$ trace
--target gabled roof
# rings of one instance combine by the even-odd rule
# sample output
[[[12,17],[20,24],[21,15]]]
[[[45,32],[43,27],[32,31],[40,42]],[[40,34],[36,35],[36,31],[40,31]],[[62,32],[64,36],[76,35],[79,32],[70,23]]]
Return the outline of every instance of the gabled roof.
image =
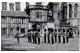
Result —
[[[26,12],[22,11],[1,11],[1,16],[9,16],[20,17],[29,17],[28,13],[27,15]]]

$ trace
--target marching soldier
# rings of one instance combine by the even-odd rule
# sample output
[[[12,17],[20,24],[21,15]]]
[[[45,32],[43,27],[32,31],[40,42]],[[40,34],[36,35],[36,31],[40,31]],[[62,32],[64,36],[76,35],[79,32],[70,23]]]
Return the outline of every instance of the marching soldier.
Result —
[[[61,36],[60,29],[58,29],[58,33],[59,33],[58,38],[59,44],[61,41]]]
[[[44,29],[44,43],[46,43],[46,29]]]
[[[38,29],[38,44],[40,44],[40,29]]]
[[[54,36],[55,34],[54,38],[55,36],[55,44],[57,41],[57,29],[55,29]]]

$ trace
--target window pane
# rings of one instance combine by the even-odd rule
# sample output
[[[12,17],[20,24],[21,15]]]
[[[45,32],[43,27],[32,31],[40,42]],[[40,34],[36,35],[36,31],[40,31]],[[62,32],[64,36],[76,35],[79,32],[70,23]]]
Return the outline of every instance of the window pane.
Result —
[[[9,4],[10,10],[14,10],[14,4],[12,3]]]
[[[74,17],[77,17],[77,4],[75,4],[74,7]]]
[[[16,2],[16,11],[20,11],[20,2]]]
[[[7,2],[2,2],[2,10],[7,10]]]

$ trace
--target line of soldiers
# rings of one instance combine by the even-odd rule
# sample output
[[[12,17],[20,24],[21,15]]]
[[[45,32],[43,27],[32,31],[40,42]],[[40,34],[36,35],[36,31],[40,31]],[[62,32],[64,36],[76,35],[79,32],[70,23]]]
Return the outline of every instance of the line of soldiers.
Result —
[[[40,29],[34,30],[35,29],[31,30],[32,29],[28,30],[28,42],[36,44],[40,44]]]
[[[69,37],[72,35],[70,31],[69,33],[69,29],[65,30],[66,29],[60,29],[56,30],[58,29],[53,30],[52,28],[52,30],[48,30],[48,33],[46,29],[44,29],[44,43],[49,43],[53,44],[58,42],[59,43],[63,42],[62,43],[64,44],[69,42]],[[41,39],[40,29],[34,30],[30,30],[32,29],[28,30],[28,42],[36,44],[40,44],[40,37]],[[58,34],[57,32],[58,30]]]

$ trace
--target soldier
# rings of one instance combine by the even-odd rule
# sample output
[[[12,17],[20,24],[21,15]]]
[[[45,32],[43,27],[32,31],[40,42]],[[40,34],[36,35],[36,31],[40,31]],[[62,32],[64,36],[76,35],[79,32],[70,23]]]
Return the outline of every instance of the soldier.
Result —
[[[66,38],[66,43],[70,42],[69,41],[69,29],[67,29]]]
[[[34,42],[34,34],[35,36],[34,31],[33,29],[32,32],[33,30],[32,34],[33,44]]]
[[[37,34],[38,36],[37,32],[38,33],[36,28],[35,33],[35,37],[34,35],[35,39],[35,44],[37,44]]]
[[[51,34],[52,45],[53,43],[54,45],[54,31],[52,29]]]
[[[55,34],[54,38],[55,36],[55,44],[57,41],[57,29],[55,29],[54,36]]]
[[[61,36],[60,29],[58,29],[58,34],[59,32],[58,38],[59,44],[61,42],[61,38],[60,34]]]
[[[40,29],[38,29],[38,44],[40,44]]]
[[[31,44],[31,30],[30,28],[30,32],[29,35],[30,33],[29,38]]]
[[[44,29],[44,43],[46,43],[46,29]]]
[[[63,44],[65,44],[65,29],[63,29]]]
[[[48,43],[50,43],[50,30],[48,28],[48,36],[47,34]]]
[[[29,34],[30,30],[28,30],[28,43],[29,41]]]

